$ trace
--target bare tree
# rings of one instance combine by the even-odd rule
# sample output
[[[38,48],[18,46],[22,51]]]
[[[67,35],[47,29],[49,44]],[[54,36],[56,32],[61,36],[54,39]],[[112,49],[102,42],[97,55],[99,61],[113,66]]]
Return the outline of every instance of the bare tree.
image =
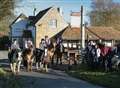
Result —
[[[92,0],[92,6],[91,6],[93,10],[90,12],[90,17],[91,25],[96,26],[111,26],[117,29],[119,29],[120,21],[120,8],[119,10],[120,6],[120,3],[115,3],[111,0]]]
[[[20,0],[0,0],[0,31],[7,32],[8,30],[11,19],[14,17],[14,9],[16,8],[17,4],[18,3],[22,1]]]

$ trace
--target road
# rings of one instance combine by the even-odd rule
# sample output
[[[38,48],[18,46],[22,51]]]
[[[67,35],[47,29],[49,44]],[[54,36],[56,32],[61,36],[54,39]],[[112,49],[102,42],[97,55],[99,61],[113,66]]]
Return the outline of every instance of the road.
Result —
[[[88,83],[88,82],[74,78],[69,76],[63,71],[56,70],[50,69],[48,73],[42,73],[38,71],[29,72],[21,71],[18,75],[17,77],[21,80],[22,86],[25,88],[104,88],[102,87]],[[9,69],[8,68],[8,65],[7,52],[2,52],[1,50],[0,55],[0,67],[5,68]]]

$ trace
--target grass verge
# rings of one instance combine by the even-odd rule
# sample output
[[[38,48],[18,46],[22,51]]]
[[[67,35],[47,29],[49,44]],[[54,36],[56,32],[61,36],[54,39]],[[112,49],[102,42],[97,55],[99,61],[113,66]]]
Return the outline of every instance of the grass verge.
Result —
[[[109,88],[120,88],[120,72],[110,72],[96,71],[92,71],[89,69],[84,65],[80,65],[79,68],[70,70],[71,71],[67,71],[68,74],[72,76],[77,78],[82,79],[91,83],[95,84]]]
[[[7,72],[0,68],[0,88],[22,88],[21,85],[21,84],[18,78],[16,77],[14,76],[16,75],[8,74]]]

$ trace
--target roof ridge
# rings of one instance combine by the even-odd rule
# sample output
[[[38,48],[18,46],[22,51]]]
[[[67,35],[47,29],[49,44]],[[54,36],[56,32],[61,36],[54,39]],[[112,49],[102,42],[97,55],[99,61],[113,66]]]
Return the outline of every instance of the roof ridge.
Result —
[[[33,20],[33,22],[34,24],[44,16],[52,7],[48,7],[50,8],[47,8],[43,10],[39,11],[39,13],[35,16],[35,20]]]
[[[98,38],[103,39],[103,38],[98,35],[91,30],[87,27],[85,28],[91,33],[98,37]]]
[[[27,18],[27,17],[24,13],[20,13],[10,25],[10,26],[14,24],[17,20],[19,17],[23,16]]]

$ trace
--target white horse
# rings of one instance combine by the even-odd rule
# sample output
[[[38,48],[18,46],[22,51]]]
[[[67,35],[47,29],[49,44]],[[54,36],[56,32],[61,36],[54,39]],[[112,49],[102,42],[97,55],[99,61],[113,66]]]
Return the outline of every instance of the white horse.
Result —
[[[20,72],[20,68],[22,60],[22,52],[18,52],[17,65],[17,72]]]
[[[119,56],[115,55],[114,56],[112,59],[112,67],[117,70],[119,70],[120,60]]]

